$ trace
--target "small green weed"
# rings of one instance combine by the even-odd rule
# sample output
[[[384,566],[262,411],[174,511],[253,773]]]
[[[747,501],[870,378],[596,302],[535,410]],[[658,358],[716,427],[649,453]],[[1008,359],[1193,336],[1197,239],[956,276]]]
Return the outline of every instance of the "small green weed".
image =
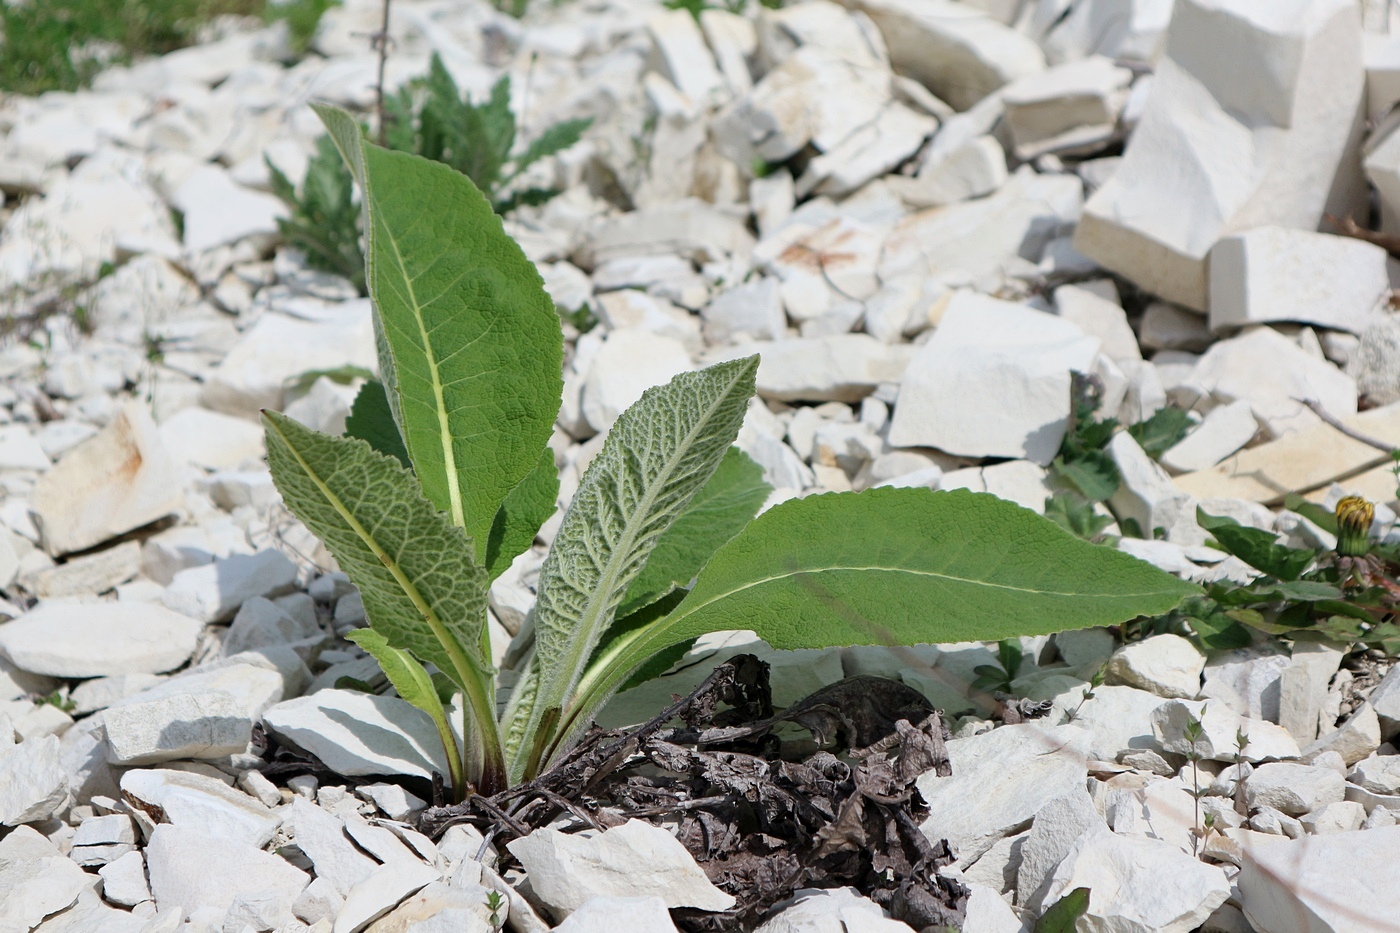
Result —
[[[1003,639],[998,644],[998,665],[976,665],[973,673],[977,675],[970,687],[976,691],[994,690],[1009,694],[1013,692],[1012,685],[1023,660],[1023,654],[1019,641],[1012,639]]]
[[[517,124],[511,106],[510,78],[505,75],[494,85],[486,102],[475,104],[464,96],[435,52],[427,77],[417,80],[385,100],[388,148],[413,153],[445,164],[468,176],[491,201],[498,214],[505,214],[519,206],[543,204],[558,193],[557,189],[534,188],[508,193],[511,185],[539,160],[573,146],[591,124],[591,119],[576,119],[554,124],[517,156],[512,156],[517,134]]]
[[[554,125],[517,156],[512,156],[518,126],[510,106],[510,78],[498,80],[485,104],[475,104],[460,96],[457,86],[435,52],[427,78],[418,79],[385,99],[385,137],[388,149],[419,155],[450,166],[469,177],[489,198],[496,213],[505,214],[521,206],[543,204],[559,192],[551,188],[512,189],[512,185],[534,164],[577,143],[592,120],[571,120]],[[366,291],[361,235],[362,208],[356,203],[353,178],[329,136],[319,138],[315,156],[310,160],[300,191],[269,161],[273,193],[288,205],[291,216],[279,224],[288,243],[304,252],[311,267],[340,275],[350,280],[363,295]]]
[[[340,5],[340,0],[287,0],[287,2],[268,4],[264,10],[264,20],[270,24],[280,20],[287,23],[290,43],[293,53],[299,56],[305,54],[318,29],[321,18],[326,11]]]

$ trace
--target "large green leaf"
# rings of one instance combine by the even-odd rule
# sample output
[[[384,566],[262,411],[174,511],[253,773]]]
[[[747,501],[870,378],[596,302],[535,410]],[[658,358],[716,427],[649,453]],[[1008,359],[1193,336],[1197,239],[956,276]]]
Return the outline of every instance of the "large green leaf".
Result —
[[[602,652],[579,688],[579,705],[565,714],[570,728],[584,725],[617,686],[655,653],[671,645],[714,631],[750,629],[774,647],[786,649],[866,644],[901,645],[999,639],[1113,624],[1139,616],[1163,613],[1201,589],[1126,554],[1079,540],[1048,520],[994,496],[959,490],[936,493],[925,489],[879,488],[859,493],[833,493],[786,501],[758,517],[712,557],[684,602],[671,615]]]
[[[485,556],[489,578],[493,580],[506,570],[515,558],[531,546],[539,529],[553,514],[556,508],[559,485],[558,473],[552,448],[546,447],[541,453],[536,466],[505,498],[492,525]]]
[[[536,466],[558,411],[562,389],[562,333],[553,305],[533,264],[505,233],[490,204],[468,178],[446,166],[413,155],[385,150],[357,138],[351,144],[341,119],[326,121],[343,152],[357,144],[366,214],[368,282],[381,338],[380,371],[408,452],[427,498],[470,534],[481,561],[501,502]]]
[[[486,608],[486,574],[473,557],[472,542],[461,528],[453,526],[422,494],[412,473],[362,440],[318,433],[276,412],[264,412],[268,456],[273,478],[289,509],[323,541],[360,592],[370,624],[388,643],[440,668],[465,692],[493,767],[500,767],[499,743],[496,737],[494,689],[490,665],[480,648]]]
[[[375,450],[394,457],[406,468],[412,468],[389,403],[383,384],[376,380],[370,380],[365,383],[358,392],[346,421],[346,435],[367,441]]]
[[[637,577],[654,546],[717,469],[742,424],[749,398],[754,394],[757,356],[714,365],[700,372],[680,374],[666,385],[649,389],[618,420],[582,478],[541,572],[534,615],[539,686],[527,734],[536,735],[546,718],[562,710],[633,580]]]
[[[686,509],[658,541],[640,574],[633,580],[619,610],[619,616],[628,615],[677,586],[688,586],[719,547],[740,531],[755,515],[773,488],[763,480],[763,469],[738,448],[730,447],[711,479],[695,495]]]

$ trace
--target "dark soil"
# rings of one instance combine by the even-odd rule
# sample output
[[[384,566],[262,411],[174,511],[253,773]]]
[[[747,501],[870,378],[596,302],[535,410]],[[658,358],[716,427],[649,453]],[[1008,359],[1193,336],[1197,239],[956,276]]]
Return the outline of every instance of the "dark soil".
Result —
[[[434,837],[454,823],[470,822],[500,845],[569,813],[581,827],[608,828],[638,817],[673,829],[716,886],[739,899],[735,909],[722,913],[673,909],[673,919],[683,931],[751,930],[773,906],[801,888],[853,887],[917,930],[961,926],[968,892],[959,882],[939,876],[938,869],[953,861],[946,841],[931,843],[918,828],[928,811],[913,782],[924,772],[951,773],[945,748],[946,726],[921,694],[898,682],[872,677],[851,678],[822,689],[775,716],[764,662],[743,654],[722,665],[694,691],[649,722],[629,730],[591,730],[565,761],[535,780],[490,798],[474,796],[461,805],[429,807],[419,827]],[[773,731],[785,722],[807,729],[817,745],[781,741]]]

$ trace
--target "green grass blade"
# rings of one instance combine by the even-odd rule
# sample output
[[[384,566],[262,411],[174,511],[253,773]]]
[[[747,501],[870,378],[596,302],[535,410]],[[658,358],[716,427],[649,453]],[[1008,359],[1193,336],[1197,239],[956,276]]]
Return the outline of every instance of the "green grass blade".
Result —
[[[472,717],[482,733],[489,769],[502,770],[495,721],[494,686],[489,662],[479,651],[486,610],[486,571],[473,558],[472,542],[461,529],[450,524],[421,493],[413,475],[391,457],[376,452],[365,441],[315,432],[279,413],[264,412],[269,463],[275,483],[291,511],[323,541],[361,593],[369,623],[395,648],[404,649],[448,675],[465,693]],[[503,779],[503,773],[486,775],[489,780]]]
[[[539,529],[554,513],[558,497],[559,481],[552,448],[546,447],[542,452],[536,466],[505,498],[492,526],[486,549],[486,565],[489,578],[493,580],[506,570],[514,559],[530,547]]]
[[[1113,624],[1166,611],[1201,589],[1121,552],[1083,542],[1037,514],[990,495],[962,491],[880,488],[858,493],[827,494],[784,502],[755,519],[711,558],[687,598],[670,616],[620,641],[598,656],[578,691],[578,706],[566,712],[565,729],[582,727],[632,672],[665,647],[714,631],[750,629],[774,647],[786,649],[878,644],[898,645],[992,640]]]
[[[346,435],[366,441],[378,452],[395,457],[406,469],[413,468],[394,420],[383,384],[374,379],[365,383],[357,394],[346,422]]]
[[[461,799],[465,792],[465,778],[461,752],[448,720],[442,701],[431,677],[424,668],[408,651],[392,647],[383,633],[370,629],[359,629],[348,633],[345,637],[358,645],[375,659],[400,697],[429,715],[436,727],[445,752],[455,799]]]
[[[535,734],[552,710],[561,711],[611,622],[616,609],[657,542],[715,472],[737,434],[754,388],[758,357],[750,357],[679,375],[665,386],[651,388],[620,417],[582,479],[541,572],[534,617],[540,685],[528,732]]]
[[[633,581],[618,611],[618,617],[627,616],[677,587],[687,587],[718,548],[739,532],[752,520],[772,489],[763,479],[762,468],[738,448],[730,447],[711,479],[695,495],[685,510],[658,541],[641,572]]]
[[[397,382],[390,394],[396,401],[404,441],[426,496],[473,537],[478,561],[483,560],[491,529],[503,500],[535,467],[551,432],[561,399],[562,334],[557,316],[536,269],[504,231],[487,201],[466,177],[438,163],[364,144],[365,190],[369,213],[369,283]]]

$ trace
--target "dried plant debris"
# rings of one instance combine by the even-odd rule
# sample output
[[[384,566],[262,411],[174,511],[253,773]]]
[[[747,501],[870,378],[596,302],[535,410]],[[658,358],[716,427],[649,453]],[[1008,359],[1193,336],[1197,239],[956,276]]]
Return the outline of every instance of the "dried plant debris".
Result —
[[[734,909],[719,914],[683,909],[672,912],[679,927],[688,931],[752,929],[773,906],[801,888],[852,886],[913,927],[961,926],[968,890],[937,872],[954,859],[945,840],[933,845],[918,828],[928,811],[914,784],[923,772],[950,773],[943,720],[922,695],[899,682],[873,677],[850,678],[821,689],[777,715],[772,709],[767,664],[748,654],[722,664],[696,690],[645,724],[626,730],[592,730],[564,762],[532,781],[489,798],[474,795],[461,805],[429,807],[420,827],[433,836],[457,822],[470,822],[501,843],[571,813],[581,827],[608,828],[638,817],[671,827],[716,886],[739,899]],[[807,730],[820,748],[780,738],[776,727],[790,722]]]

